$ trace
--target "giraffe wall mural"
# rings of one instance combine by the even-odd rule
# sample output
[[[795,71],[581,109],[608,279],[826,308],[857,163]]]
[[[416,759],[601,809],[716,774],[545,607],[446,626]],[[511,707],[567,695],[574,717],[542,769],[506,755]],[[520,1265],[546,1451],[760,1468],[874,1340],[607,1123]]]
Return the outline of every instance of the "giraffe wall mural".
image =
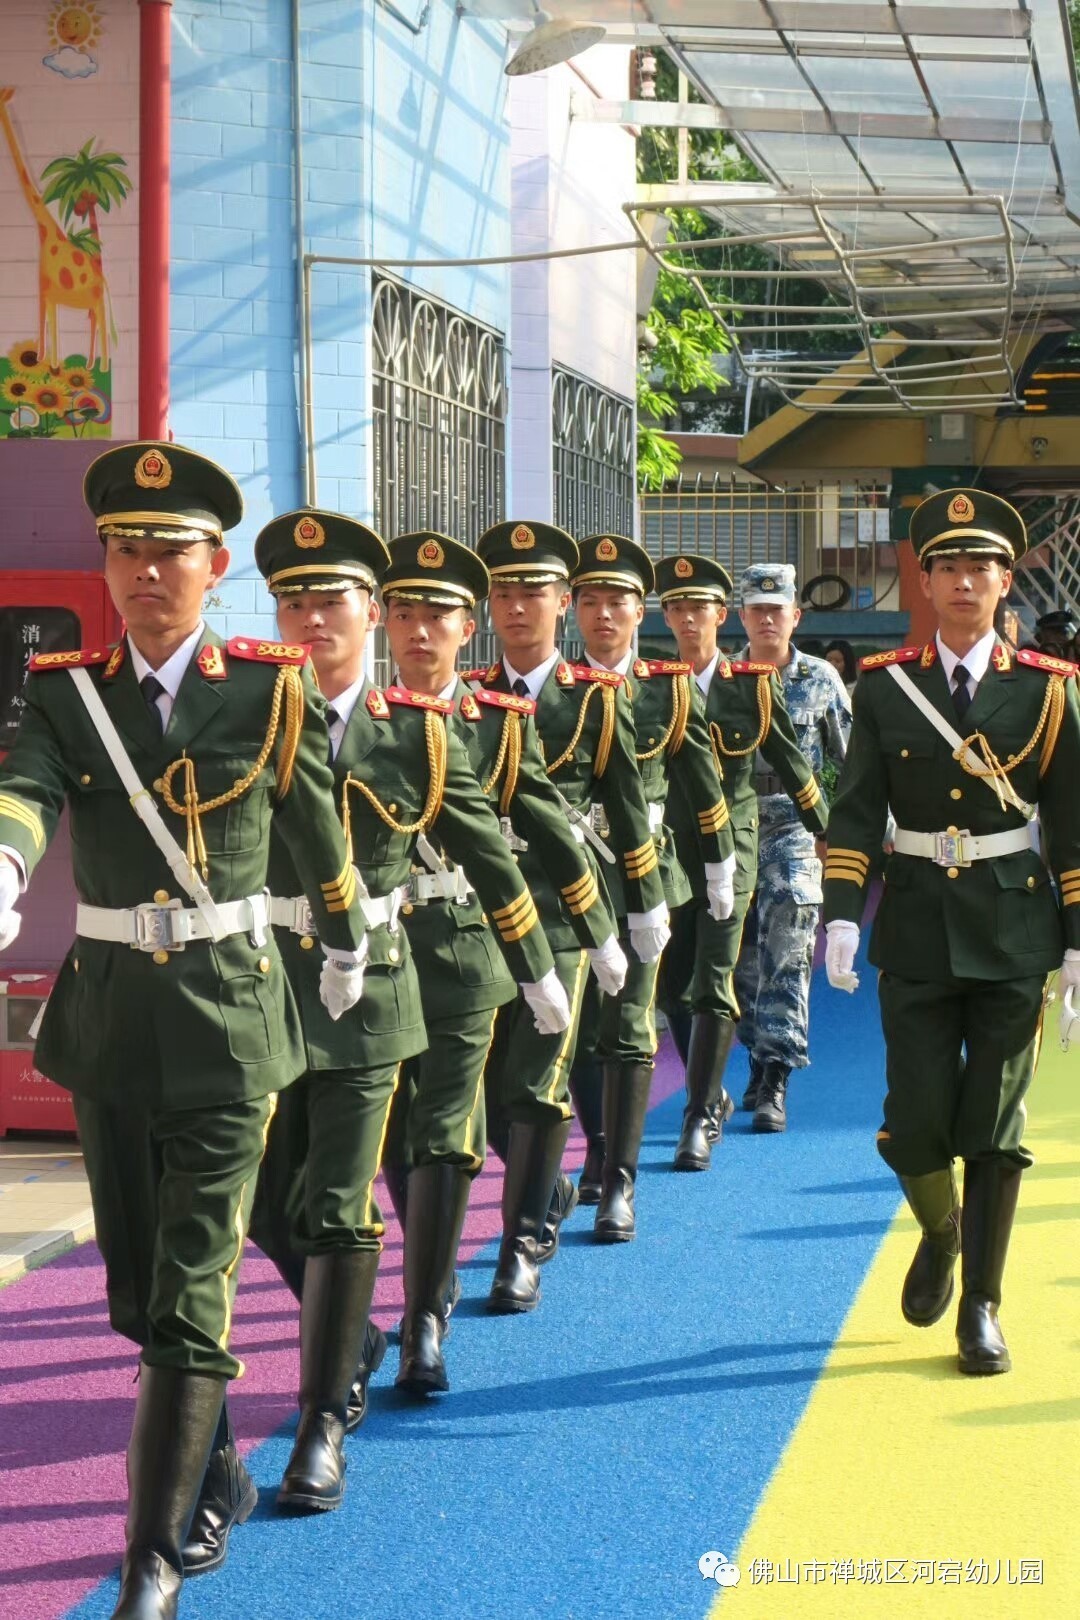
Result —
[[[134,434],[136,412],[138,80],[137,7],[127,4],[62,7],[65,35],[58,52],[57,0],[18,0],[5,15],[3,64],[0,74],[0,438],[99,439]],[[77,30],[79,50],[71,43],[78,11],[86,11],[91,32]]]

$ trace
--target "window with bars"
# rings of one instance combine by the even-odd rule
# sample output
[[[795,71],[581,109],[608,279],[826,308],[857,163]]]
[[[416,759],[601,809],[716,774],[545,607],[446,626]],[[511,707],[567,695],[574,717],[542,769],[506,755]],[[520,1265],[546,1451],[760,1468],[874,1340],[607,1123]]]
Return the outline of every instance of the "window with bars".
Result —
[[[635,435],[632,403],[560,367],[553,372],[554,521],[576,538],[603,531],[633,536],[635,492]]]

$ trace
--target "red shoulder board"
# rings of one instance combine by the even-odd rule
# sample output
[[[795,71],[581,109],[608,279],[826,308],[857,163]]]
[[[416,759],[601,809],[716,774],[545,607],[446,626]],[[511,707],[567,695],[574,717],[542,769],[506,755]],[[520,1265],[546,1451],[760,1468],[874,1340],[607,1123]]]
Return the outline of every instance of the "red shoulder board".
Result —
[[[618,672],[597,669],[590,666],[576,664],[570,666],[572,674],[574,680],[580,682],[592,682],[614,687],[622,685],[623,678]]]
[[[114,649],[108,647],[100,649],[83,649],[59,651],[34,655],[29,662],[29,671],[33,673],[65,668],[81,668],[106,663],[112,656]]]
[[[378,688],[372,687],[369,691],[366,698],[366,707],[374,719],[389,719],[390,711],[383,694]]]
[[[649,661],[637,657],[632,664],[632,672],[635,677],[639,679],[645,679],[649,677],[652,672]]]
[[[558,685],[566,687],[572,687],[575,681],[574,668],[564,661],[560,661],[555,667],[555,678]]]
[[[389,703],[412,707],[421,707],[445,715],[453,714],[455,707],[454,701],[433,696],[409,689],[393,686],[385,690],[385,699]]]
[[[464,719],[474,722],[479,720],[481,716],[481,709],[474,694],[470,692],[463,696],[459,705],[459,712]]]
[[[197,665],[204,678],[210,680],[221,680],[227,678],[227,671],[221,649],[214,645],[208,644],[201,649],[196,660]]]
[[[1069,676],[1077,674],[1080,667],[1076,663],[1051,656],[1037,651],[1024,649],[1016,653],[1018,663],[1056,675]]]
[[[510,693],[487,691],[480,691],[474,695],[480,703],[500,708],[524,715],[535,714],[536,702],[530,698]]]
[[[777,673],[775,666],[768,662],[750,661],[731,661],[730,666],[732,673],[761,675]]]
[[[653,675],[689,675],[692,671],[692,665],[688,662],[673,660],[647,660],[647,666],[648,672]]]
[[[489,673],[489,667],[481,667],[459,672],[459,677],[463,683],[479,682],[485,679]]]
[[[235,636],[227,644],[227,651],[232,656],[251,661],[267,662],[279,665],[303,666],[309,656],[310,648],[305,644],[287,644]]]
[[[865,656],[860,661],[860,669],[864,671],[888,666],[892,664],[912,662],[923,657],[926,649],[920,646],[914,646],[896,649],[890,649]]]

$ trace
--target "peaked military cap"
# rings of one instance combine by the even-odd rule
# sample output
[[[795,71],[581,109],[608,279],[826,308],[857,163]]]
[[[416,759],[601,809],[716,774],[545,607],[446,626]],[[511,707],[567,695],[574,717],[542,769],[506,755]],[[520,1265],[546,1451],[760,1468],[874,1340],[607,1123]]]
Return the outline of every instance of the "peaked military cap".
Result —
[[[399,535],[389,544],[390,565],[382,580],[382,592],[385,599],[397,598],[471,608],[489,592],[490,578],[487,567],[472,549],[451,537],[428,530]]]
[[[307,508],[289,512],[272,520],[260,531],[255,544],[255,561],[272,594],[279,595],[305,591],[339,591],[355,586],[372,592],[385,571],[390,558],[386,545],[375,531],[356,520],[336,512]]]
[[[563,530],[549,523],[508,520],[491,526],[479,537],[477,552],[489,570],[493,582],[539,584],[566,581],[578,563],[578,548],[572,537]]]
[[[926,567],[933,557],[963,554],[994,557],[1010,565],[1027,551],[1026,527],[1018,511],[1005,500],[989,492],[976,489],[949,489],[936,492],[920,503],[911,515],[909,537],[920,563]]]
[[[691,598],[726,602],[728,594],[733,591],[733,582],[727,570],[713,558],[691,553],[680,553],[661,558],[655,565],[656,586],[662,604],[676,600]]]
[[[579,542],[579,563],[571,574],[570,584],[576,590],[588,584],[601,584],[620,589],[634,590],[644,597],[654,588],[654,568],[648,553],[637,543],[621,535],[595,534]]]
[[[1067,608],[1054,610],[1040,616],[1035,622],[1035,632],[1037,636],[1044,634],[1060,636],[1070,641],[1080,635],[1080,621],[1072,610]]]
[[[766,604],[782,605],[795,603],[796,579],[794,566],[787,563],[759,563],[750,565],[743,573],[740,583],[740,599],[743,606]]]
[[[142,441],[115,446],[96,458],[86,470],[83,487],[84,499],[94,517],[102,544],[111,536],[174,542],[208,540],[220,546],[224,531],[233,528],[242,518],[243,502],[238,484],[224,469],[207,456],[178,444],[153,441]]]

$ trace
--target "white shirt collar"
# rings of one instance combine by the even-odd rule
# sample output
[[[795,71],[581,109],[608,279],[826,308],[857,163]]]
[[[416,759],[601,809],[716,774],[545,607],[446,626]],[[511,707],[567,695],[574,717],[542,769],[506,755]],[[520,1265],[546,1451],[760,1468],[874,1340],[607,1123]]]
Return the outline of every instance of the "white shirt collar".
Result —
[[[201,619],[195,630],[157,670],[153,669],[136,646],[129,633],[127,639],[136,680],[140,682],[149,674],[155,675],[171,702],[175,700],[181,683],[196,648],[205,634],[205,626]]]
[[[505,672],[511,686],[519,679],[525,682],[527,689],[527,694],[531,699],[536,700],[549,675],[561,658],[560,652],[557,648],[550,657],[527,674],[523,674],[514,668],[504,653],[502,660]]]
[[[624,677],[628,672],[633,659],[633,650],[632,648],[614,665],[606,665],[586,652],[586,658],[590,667],[616,673]]]
[[[450,681],[437,695],[440,699],[444,700],[455,701],[458,683],[458,676],[456,672]]]
[[[719,662],[720,653],[719,648],[708,663],[700,672],[695,674],[694,678],[703,696],[707,697]]]
[[[935,638],[939,656],[950,688],[952,688],[955,668],[962,663],[969,674],[969,690],[976,688],[986,674],[996,640],[996,633],[992,628],[962,657],[944,645],[939,632]]]
[[[328,707],[333,709],[338,717],[328,728],[331,745],[332,755],[336,759],[350,719],[366,680],[366,675],[362,674],[355,682],[351,684],[335,697],[327,699]]]

